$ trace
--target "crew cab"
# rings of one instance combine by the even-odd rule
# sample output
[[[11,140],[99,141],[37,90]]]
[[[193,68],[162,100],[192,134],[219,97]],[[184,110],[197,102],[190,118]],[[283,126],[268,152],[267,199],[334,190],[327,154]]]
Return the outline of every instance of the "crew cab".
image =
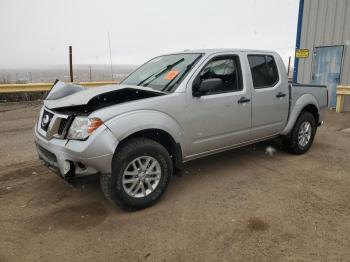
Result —
[[[156,202],[165,191],[172,175],[183,170],[183,163],[197,158],[277,137],[281,137],[286,149],[295,154],[302,154],[308,151],[312,144],[318,127],[322,123],[328,103],[328,95],[326,86],[305,85],[288,83],[287,73],[283,61],[277,53],[269,51],[224,49],[188,51],[159,56],[145,63],[118,84],[94,88],[87,88],[69,83],[56,81],[44,102],[38,121],[34,127],[35,139],[39,156],[48,165],[54,167],[64,179],[93,174],[99,174],[102,191],[111,202],[120,204],[124,207],[135,209],[147,207]]]

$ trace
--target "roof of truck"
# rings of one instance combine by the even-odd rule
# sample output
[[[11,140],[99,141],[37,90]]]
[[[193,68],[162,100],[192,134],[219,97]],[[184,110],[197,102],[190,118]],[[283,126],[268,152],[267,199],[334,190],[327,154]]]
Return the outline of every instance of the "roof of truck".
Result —
[[[223,52],[255,52],[272,53],[276,53],[275,51],[267,50],[249,49],[242,49],[224,48],[220,48],[216,49],[201,49],[189,50],[185,50],[182,52],[177,52],[180,53],[202,53],[211,54]]]

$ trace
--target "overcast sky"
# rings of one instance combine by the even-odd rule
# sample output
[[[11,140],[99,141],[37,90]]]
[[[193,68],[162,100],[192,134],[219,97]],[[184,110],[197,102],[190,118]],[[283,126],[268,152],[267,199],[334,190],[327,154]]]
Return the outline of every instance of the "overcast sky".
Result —
[[[66,0],[0,0],[0,68],[15,67],[37,66],[51,64],[66,64],[68,60],[68,46],[73,45],[74,63],[81,64],[109,64],[108,31],[110,34],[113,64],[139,64],[152,57],[160,54],[188,49],[213,48],[246,48],[275,50],[280,53],[285,61],[294,53],[299,0],[171,0]]]

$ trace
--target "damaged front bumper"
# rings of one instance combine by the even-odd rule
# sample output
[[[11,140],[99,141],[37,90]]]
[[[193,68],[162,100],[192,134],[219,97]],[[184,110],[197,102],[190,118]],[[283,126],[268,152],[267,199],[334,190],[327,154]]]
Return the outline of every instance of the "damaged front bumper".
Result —
[[[83,141],[63,139],[52,138],[49,140],[38,131],[41,126],[37,123],[34,128],[35,140],[39,157],[41,159],[49,166],[58,172],[62,177],[81,176],[99,173],[111,173],[112,159],[118,142],[109,129],[104,125],[99,127],[87,140]]]
[[[73,176],[88,175],[98,173],[111,173],[112,160],[118,141],[109,129],[103,124],[100,126],[84,141],[80,140],[67,139],[67,135],[72,122],[76,116],[86,116],[95,111],[102,108],[121,103],[163,95],[167,93],[153,90],[149,88],[132,87],[120,85],[113,85],[97,88],[99,89],[87,89],[81,86],[56,81],[53,86],[48,95],[44,101],[44,106],[40,112],[39,119],[34,130],[36,146],[40,158],[48,165],[52,167],[56,170],[63,176]]]

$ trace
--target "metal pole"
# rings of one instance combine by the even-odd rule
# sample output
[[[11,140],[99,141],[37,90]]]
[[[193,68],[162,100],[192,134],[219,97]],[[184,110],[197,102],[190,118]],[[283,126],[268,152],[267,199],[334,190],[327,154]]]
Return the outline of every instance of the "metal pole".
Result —
[[[111,45],[110,38],[110,34],[108,31],[109,50],[110,59],[111,75],[111,79],[113,82],[113,67],[112,56]]]
[[[70,73],[70,81],[73,82],[73,72],[72,57],[72,46],[69,46],[69,57]]]
[[[30,83],[32,83],[32,72],[28,72],[29,78]]]
[[[91,66],[89,66],[90,78],[90,82],[92,82],[92,77]]]
[[[287,76],[289,79],[290,71],[290,66],[291,60],[291,56],[289,56],[288,66],[288,70],[287,73],[288,71]]]

